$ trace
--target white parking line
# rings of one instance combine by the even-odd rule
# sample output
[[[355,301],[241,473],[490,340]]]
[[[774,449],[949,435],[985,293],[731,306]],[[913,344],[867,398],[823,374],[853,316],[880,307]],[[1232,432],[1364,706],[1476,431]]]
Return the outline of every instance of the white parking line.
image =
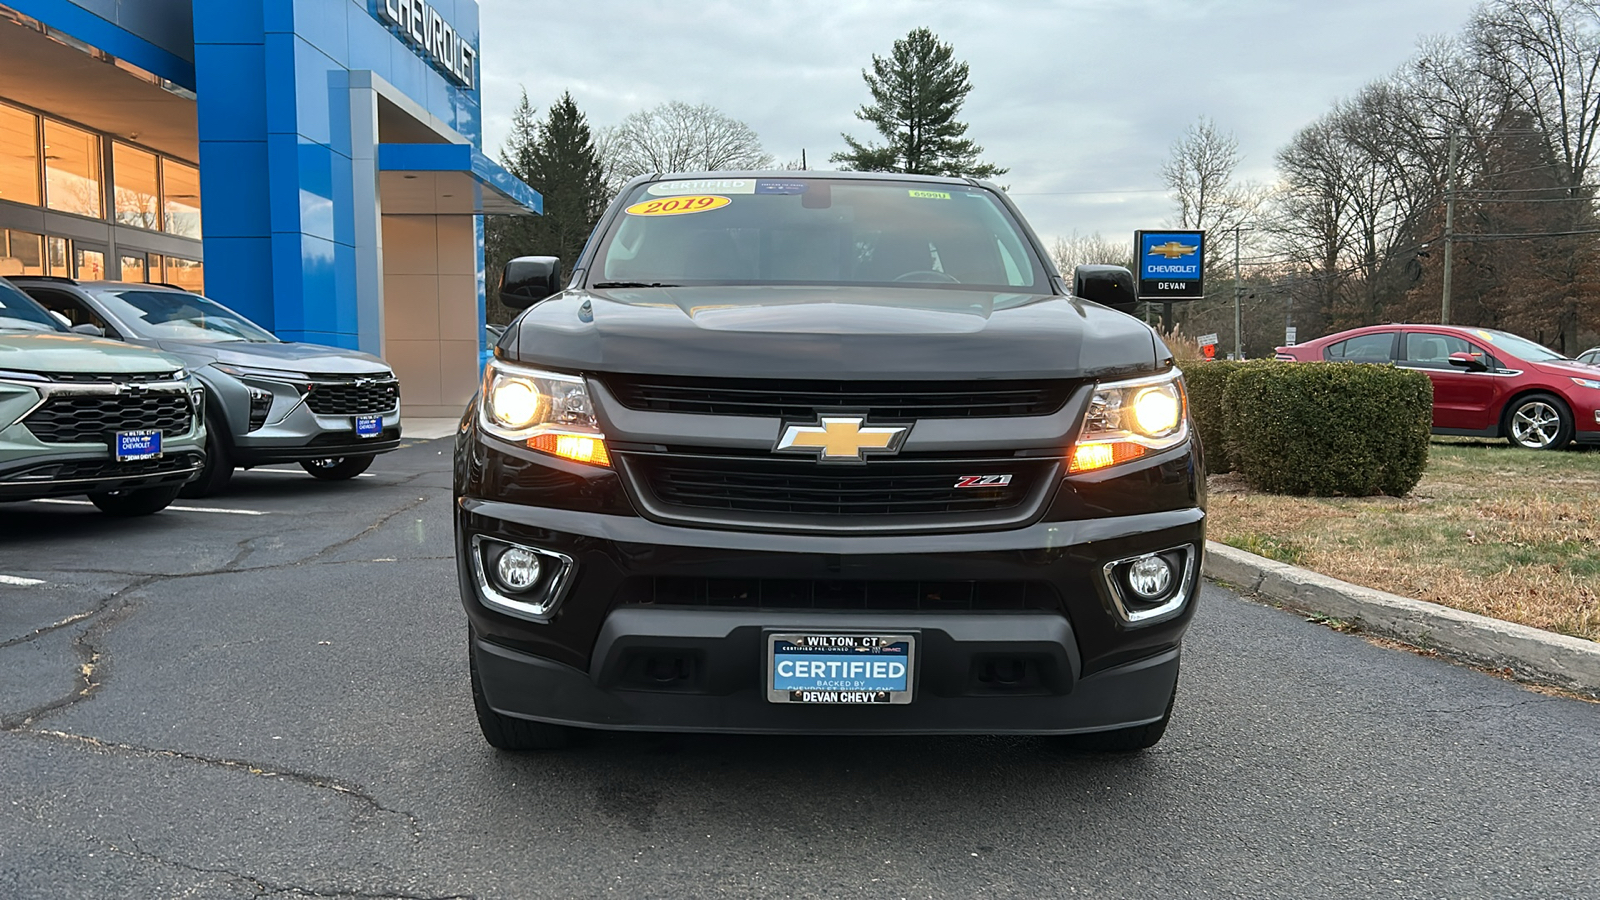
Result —
[[[0,584],[18,586],[32,586],[46,583],[41,579],[37,579],[6,575],[0,574]]]
[[[207,507],[169,506],[165,508],[172,511],[229,514],[252,516],[261,516],[267,515],[271,513],[263,511]],[[66,505],[94,505],[90,501],[49,498],[51,499],[38,499],[31,502]]]
[[[304,476],[308,474],[302,469],[289,470],[285,469],[255,468],[244,470],[250,473],[266,473],[275,474],[298,475]],[[374,473],[361,473],[356,477],[365,478],[375,477]]]

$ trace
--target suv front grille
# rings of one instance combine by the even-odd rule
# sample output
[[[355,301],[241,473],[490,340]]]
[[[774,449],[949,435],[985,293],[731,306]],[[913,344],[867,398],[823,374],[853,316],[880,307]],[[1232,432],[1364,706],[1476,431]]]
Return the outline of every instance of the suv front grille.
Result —
[[[41,441],[51,443],[109,443],[116,432],[143,430],[158,430],[166,437],[177,437],[189,432],[192,420],[192,411],[187,393],[165,392],[151,392],[142,394],[53,395],[22,421],[29,431]]]
[[[635,589],[624,593],[625,600],[641,604],[680,607],[910,611],[1060,610],[1059,596],[1049,584],[1041,582],[949,581],[882,581],[657,577],[650,580],[647,592]]]
[[[315,413],[323,415],[359,415],[391,412],[399,402],[399,384],[394,379],[381,381],[337,383],[318,382],[306,396],[307,406]]]
[[[192,471],[202,465],[202,458],[193,452],[153,459],[119,462],[99,460],[75,460],[42,465],[9,475],[3,480],[7,483],[24,484],[37,482],[78,481],[136,478],[164,475],[174,475]]]
[[[959,517],[1014,511],[1036,495],[1039,482],[1054,475],[1055,460],[1004,460],[909,462],[874,462],[857,466],[829,466],[812,462],[756,457],[703,457],[621,453],[628,474],[663,506],[676,510],[700,510],[804,520],[834,519],[847,526],[853,520],[892,517]],[[1009,476],[1009,484],[979,487],[956,487],[971,476]]]
[[[1063,407],[1074,385],[1066,381],[1000,381],[924,382],[820,381],[743,379],[736,381],[705,378],[610,374],[602,376],[607,387],[625,407],[638,410],[695,414],[813,419],[819,410],[857,410],[876,420],[1037,416],[1053,414]]]

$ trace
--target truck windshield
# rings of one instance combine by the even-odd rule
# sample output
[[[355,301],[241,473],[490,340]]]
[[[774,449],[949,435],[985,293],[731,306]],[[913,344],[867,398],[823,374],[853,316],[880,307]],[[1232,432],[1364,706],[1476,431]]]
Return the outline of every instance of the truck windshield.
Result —
[[[626,200],[626,211],[612,223],[589,276],[590,287],[774,284],[906,286],[993,289],[1016,293],[1048,293],[1046,273],[1010,214],[989,189],[962,184],[798,178],[701,179],[640,185]]]
[[[63,332],[68,330],[45,309],[9,282],[0,278],[0,331],[21,332]]]
[[[230,309],[205,297],[181,291],[166,290],[116,289],[99,291],[95,294],[115,316],[127,325],[140,338],[157,340],[164,339],[208,342],[248,341],[253,342],[277,342],[277,337]]]

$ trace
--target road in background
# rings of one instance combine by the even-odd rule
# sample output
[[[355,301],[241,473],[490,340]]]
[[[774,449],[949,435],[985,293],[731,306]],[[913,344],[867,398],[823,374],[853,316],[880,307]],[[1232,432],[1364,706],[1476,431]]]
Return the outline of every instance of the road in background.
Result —
[[[1208,587],[1187,646],[1177,712],[1164,742],[1139,757],[1074,756],[1039,738],[829,738],[597,734],[560,754],[506,755],[482,744],[473,719],[450,541],[449,441],[421,442],[377,460],[372,477],[332,485],[275,473],[240,473],[228,493],[193,505],[264,513],[258,516],[172,510],[137,521],[108,519],[91,507],[26,503],[0,505],[0,897],[17,898],[188,897],[924,897],[1600,897],[1593,842],[1600,829],[1600,706],[1541,694],[1436,660],[1384,649]]]

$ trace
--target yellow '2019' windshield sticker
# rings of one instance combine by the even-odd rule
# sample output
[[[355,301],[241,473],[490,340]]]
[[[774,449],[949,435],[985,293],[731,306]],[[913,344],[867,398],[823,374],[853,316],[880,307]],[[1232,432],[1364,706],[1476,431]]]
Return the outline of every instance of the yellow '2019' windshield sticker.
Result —
[[[698,196],[682,196],[651,199],[632,205],[626,209],[626,214],[638,216],[669,216],[703,212],[718,209],[731,203],[731,199],[725,196],[707,195]]]
[[[922,190],[909,190],[909,197],[917,199],[928,199],[947,200],[951,199],[951,195],[945,192]]]

